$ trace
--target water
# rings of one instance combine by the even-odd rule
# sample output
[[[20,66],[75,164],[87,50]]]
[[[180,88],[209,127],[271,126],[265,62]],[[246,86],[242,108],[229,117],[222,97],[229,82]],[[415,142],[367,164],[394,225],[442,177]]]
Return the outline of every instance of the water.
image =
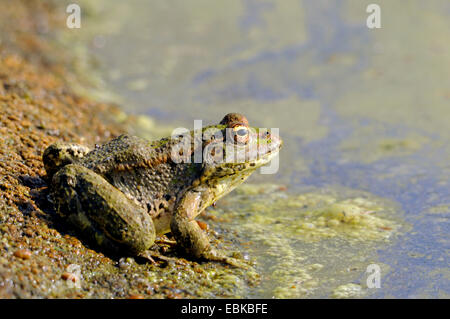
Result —
[[[383,288],[370,291],[370,297],[450,297],[449,264],[450,160],[450,41],[450,6],[449,1],[376,1],[381,6],[382,29],[371,30],[366,27],[366,7],[371,1],[266,1],[246,0],[220,1],[128,1],[108,0],[89,5],[89,10],[100,16],[95,25],[84,26],[92,33],[91,49],[99,61],[106,83],[122,97],[126,111],[150,115],[163,124],[193,127],[193,119],[201,119],[206,123],[216,123],[228,112],[237,111],[245,114],[253,126],[278,127],[285,142],[280,158],[280,169],[277,174],[252,177],[250,181],[285,184],[291,194],[302,194],[307,187],[319,192],[342,188],[368,193],[394,203],[407,229],[404,234],[387,244],[370,244],[370,249],[360,244],[345,250],[345,241],[322,241],[318,247],[332,252],[327,255],[289,237],[286,245],[307,255],[311,266],[315,260],[330,270],[319,276],[329,279],[336,263],[335,284],[322,279],[309,296],[327,297],[337,285],[364,277],[362,268],[371,258],[388,270],[383,275]],[[266,278],[262,285],[265,290],[249,290],[249,296],[269,297],[277,279]],[[359,258],[357,275],[342,275],[347,266],[344,261],[353,255]],[[276,261],[267,257],[268,266],[261,270],[268,276],[270,267],[277,267]],[[292,263],[283,266],[292,268],[298,255],[293,255]],[[261,249],[250,250],[256,255]]]

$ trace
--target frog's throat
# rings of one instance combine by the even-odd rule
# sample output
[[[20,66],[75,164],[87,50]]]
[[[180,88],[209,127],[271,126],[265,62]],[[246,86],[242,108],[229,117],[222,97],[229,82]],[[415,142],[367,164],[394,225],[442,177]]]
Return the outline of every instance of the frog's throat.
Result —
[[[251,168],[253,169],[248,169],[240,172],[236,174],[228,175],[208,181],[208,190],[211,195],[209,201],[204,203],[202,209],[203,209],[211,205],[211,204],[229,193],[241,184],[254,172],[255,168]]]

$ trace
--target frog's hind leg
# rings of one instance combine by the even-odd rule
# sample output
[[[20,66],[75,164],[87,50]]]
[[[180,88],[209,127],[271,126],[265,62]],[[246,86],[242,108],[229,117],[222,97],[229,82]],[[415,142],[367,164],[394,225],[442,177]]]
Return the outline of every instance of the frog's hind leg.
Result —
[[[147,249],[153,244],[155,237],[155,229],[151,218],[146,210],[131,200],[123,193],[98,174],[80,165],[74,164],[68,164],[53,176],[53,196],[56,208],[60,216],[76,227],[88,241],[92,241],[102,248],[115,253],[121,251],[136,254]]]
[[[70,164],[74,163],[76,160],[81,158],[90,151],[90,148],[82,145],[70,143],[56,142],[45,149],[43,155],[43,161],[45,169],[46,170],[48,179],[51,180],[54,174],[60,169],[64,166]]]

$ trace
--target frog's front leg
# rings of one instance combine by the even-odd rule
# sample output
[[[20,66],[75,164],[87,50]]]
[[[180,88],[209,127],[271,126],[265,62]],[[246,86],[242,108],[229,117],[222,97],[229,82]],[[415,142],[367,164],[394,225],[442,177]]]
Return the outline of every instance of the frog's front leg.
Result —
[[[152,219],[145,209],[134,202],[100,175],[91,170],[76,164],[70,164],[65,166],[54,175],[52,182],[52,193],[56,208],[60,216],[75,226],[86,239],[94,242],[103,249],[114,252],[125,252],[137,254],[151,247],[155,238],[155,231]]]
[[[203,232],[194,218],[194,217],[198,215],[198,210],[201,206],[202,200],[200,193],[193,191],[188,191],[178,203],[177,205],[171,221],[171,231],[179,245],[183,247],[188,254],[197,258],[202,258],[213,261],[217,261],[229,264],[236,267],[243,268],[248,268],[247,265],[236,259],[226,256],[213,248],[210,244],[207,235]]]

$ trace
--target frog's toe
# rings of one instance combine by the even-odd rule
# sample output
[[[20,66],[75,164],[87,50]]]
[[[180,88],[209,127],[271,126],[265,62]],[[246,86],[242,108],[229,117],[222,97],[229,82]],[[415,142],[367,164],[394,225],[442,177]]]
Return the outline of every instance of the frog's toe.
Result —
[[[206,259],[211,261],[215,261],[227,264],[237,268],[248,269],[249,269],[249,265],[247,265],[244,261],[231,257],[229,257],[222,253],[214,249],[210,249],[212,250],[207,251],[202,254],[202,257]]]
[[[187,264],[178,258],[165,256],[161,254],[158,252],[151,250],[147,250],[142,252],[138,253],[138,256],[145,259],[149,261],[153,264],[155,265],[157,264],[155,260],[155,259],[160,260],[166,262],[172,262],[176,264],[183,265]]]
[[[249,265],[248,265],[240,260],[235,258],[229,257],[225,257],[224,263],[228,264],[236,268],[239,268],[247,270],[249,269]]]

